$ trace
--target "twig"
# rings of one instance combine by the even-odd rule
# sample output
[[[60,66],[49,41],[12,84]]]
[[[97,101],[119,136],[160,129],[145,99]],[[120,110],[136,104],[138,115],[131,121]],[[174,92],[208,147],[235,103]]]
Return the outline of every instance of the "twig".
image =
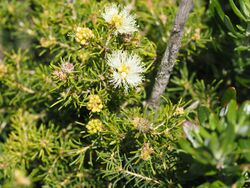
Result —
[[[172,72],[181,43],[182,36],[184,27],[187,20],[189,14],[193,7],[193,0],[182,0],[174,22],[173,28],[170,37],[163,57],[158,71],[157,74],[153,88],[151,95],[147,103],[151,108],[158,108],[160,104],[161,95],[163,94],[169,82],[169,79]]]
[[[160,182],[156,180],[149,177],[144,176],[140,174],[134,173],[130,171],[122,169],[123,170],[120,170],[121,173],[129,175],[142,179],[146,181],[152,182],[156,184],[160,184]]]
[[[0,60],[1,62],[4,58],[2,51],[3,51],[1,46],[1,42],[0,44]]]
[[[0,31],[0,60],[1,62],[4,58],[2,46],[3,41],[2,40],[2,31]]]
[[[13,82],[12,85],[18,89],[23,90],[21,91],[26,92],[30,94],[34,94],[35,92],[35,91],[29,88],[24,85],[20,84],[22,83]]]

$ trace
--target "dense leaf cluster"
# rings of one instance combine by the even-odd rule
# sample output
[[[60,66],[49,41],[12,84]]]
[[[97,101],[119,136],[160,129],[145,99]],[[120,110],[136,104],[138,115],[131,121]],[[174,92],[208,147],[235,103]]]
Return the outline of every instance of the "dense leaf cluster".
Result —
[[[249,79],[247,72],[249,65],[249,18],[250,6],[247,0],[237,3],[232,0],[223,8],[223,1],[211,0],[209,4],[206,0],[197,1],[186,25],[180,51],[170,84],[158,109],[149,109],[145,102],[150,94],[157,69],[170,35],[173,20],[180,1],[150,0],[125,1],[61,0],[54,1],[48,0],[1,0],[0,5],[0,185],[4,187],[176,187],[224,187],[233,186],[240,187],[249,185],[250,125],[250,102],[236,104],[237,100],[241,102],[248,99]],[[114,70],[108,60],[111,54],[118,51],[124,51],[132,57],[139,56],[143,74],[140,84],[126,88],[121,84],[116,87],[113,80]],[[120,33],[115,30],[121,24],[119,14],[109,24],[103,17],[104,8],[115,2],[120,10],[126,8],[135,17],[138,31],[130,33]],[[129,70],[126,66],[117,67],[118,73],[125,77]]]

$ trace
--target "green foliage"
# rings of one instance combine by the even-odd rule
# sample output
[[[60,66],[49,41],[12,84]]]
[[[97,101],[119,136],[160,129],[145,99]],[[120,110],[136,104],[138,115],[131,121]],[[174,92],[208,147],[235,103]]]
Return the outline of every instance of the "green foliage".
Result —
[[[230,19],[223,11],[219,4],[218,0],[212,0],[211,2],[211,6],[216,10],[219,15],[220,19],[223,20],[227,28],[230,32],[230,35],[235,38],[240,39],[241,39],[242,45],[237,47],[236,50],[242,51],[247,50],[249,51],[249,41],[247,41],[249,34],[250,13],[250,5],[249,1],[245,0],[241,1],[238,3],[240,8],[238,8],[233,0],[229,0],[230,5],[232,8],[232,9],[236,16],[238,16],[241,21],[242,19],[242,21],[241,25],[236,25],[236,28]]]
[[[244,0],[236,2],[237,1],[231,0],[229,1],[233,14],[231,17],[236,16],[238,17],[235,19],[231,19],[225,12],[222,8],[221,4],[219,0],[210,0],[210,10],[213,15],[218,15],[221,20],[224,24],[232,40],[234,44],[234,51],[232,55],[232,62],[235,76],[232,75],[240,86],[249,90],[249,75],[248,71],[250,66],[250,59],[249,55],[250,45],[249,37],[250,29],[250,4],[248,0]]]
[[[197,1],[186,25],[180,51],[169,87],[162,98],[162,102],[158,110],[149,109],[145,103],[150,94],[154,77],[172,29],[172,24],[180,2],[173,0],[102,1],[86,0],[27,0],[23,1],[11,0],[1,0],[0,5],[0,187],[113,187],[225,187],[231,185],[243,186],[249,182],[249,103],[236,104],[236,97],[243,101],[248,98],[244,96],[249,80],[243,73],[249,64],[245,40],[248,36],[248,1],[243,1],[238,4],[230,1],[231,9],[242,21],[238,27],[224,12],[216,0],[211,1],[209,8],[207,1]],[[223,37],[228,40],[222,26],[217,32],[215,26],[211,27],[210,22],[217,15],[225,20],[236,52],[230,55],[234,64],[233,68],[222,65],[222,68],[213,63],[212,59],[219,58],[214,51],[223,49]],[[119,3],[118,14],[109,21],[103,17],[104,9],[112,3]],[[125,19],[131,19],[128,27],[120,29],[122,22],[120,15],[125,6],[130,13],[125,15]],[[230,86],[220,100],[221,92]],[[219,72],[224,71],[228,73],[227,78]],[[134,71],[129,81],[128,76],[131,70]],[[207,58],[211,63],[206,67]],[[138,27],[134,27],[134,18]]]
[[[224,107],[218,115],[205,107],[199,110],[198,113],[199,125],[195,122],[184,122],[183,128],[188,140],[184,139],[180,141],[181,152],[189,154],[192,159],[187,167],[191,173],[185,174],[181,177],[189,179],[195,179],[201,176],[205,176],[209,182],[214,182],[210,184],[205,183],[202,187],[209,187],[216,183],[216,184],[220,183],[223,187],[232,185],[239,187],[243,186],[248,181],[249,171],[249,166],[248,168],[250,147],[249,149],[250,142],[250,134],[249,125],[250,121],[249,117],[249,102],[247,102],[238,107],[235,100],[231,100],[226,107]],[[183,156],[184,160],[188,156]]]
[[[215,80],[210,84],[205,84],[204,80],[201,80],[195,79],[195,73],[191,74],[190,76],[186,65],[184,65],[180,70],[178,75],[174,75],[171,81],[174,85],[173,87],[168,89],[169,92],[177,92],[181,93],[181,97],[185,98],[187,100],[192,100],[193,103],[192,108],[196,108],[199,104],[202,105],[206,106],[209,108],[215,108],[218,104],[218,95],[216,92],[218,89],[221,83],[221,81],[219,81],[219,82]]]

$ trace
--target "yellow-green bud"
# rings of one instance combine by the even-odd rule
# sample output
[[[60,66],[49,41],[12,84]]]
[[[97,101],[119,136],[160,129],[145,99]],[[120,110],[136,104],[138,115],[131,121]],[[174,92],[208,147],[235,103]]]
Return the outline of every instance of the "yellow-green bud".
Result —
[[[87,129],[90,134],[94,134],[98,132],[102,132],[103,130],[103,126],[102,122],[98,119],[91,119],[86,126]]]

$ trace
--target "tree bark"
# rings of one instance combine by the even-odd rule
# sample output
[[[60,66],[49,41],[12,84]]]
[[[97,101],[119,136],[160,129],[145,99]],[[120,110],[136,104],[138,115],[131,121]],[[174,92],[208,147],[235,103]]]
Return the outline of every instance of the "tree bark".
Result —
[[[0,60],[1,62],[4,58],[2,51],[1,42],[0,44]]]
[[[193,7],[193,0],[182,0],[179,9],[177,13],[171,33],[167,46],[158,71],[157,74],[151,95],[147,103],[150,107],[155,109],[159,107],[161,97],[165,90],[169,82],[169,79],[172,72],[176,60],[177,54],[181,45],[181,41],[183,33],[183,30],[189,14],[191,11]]]
[[[0,29],[0,60],[1,62],[4,58],[2,46],[2,32]]]

